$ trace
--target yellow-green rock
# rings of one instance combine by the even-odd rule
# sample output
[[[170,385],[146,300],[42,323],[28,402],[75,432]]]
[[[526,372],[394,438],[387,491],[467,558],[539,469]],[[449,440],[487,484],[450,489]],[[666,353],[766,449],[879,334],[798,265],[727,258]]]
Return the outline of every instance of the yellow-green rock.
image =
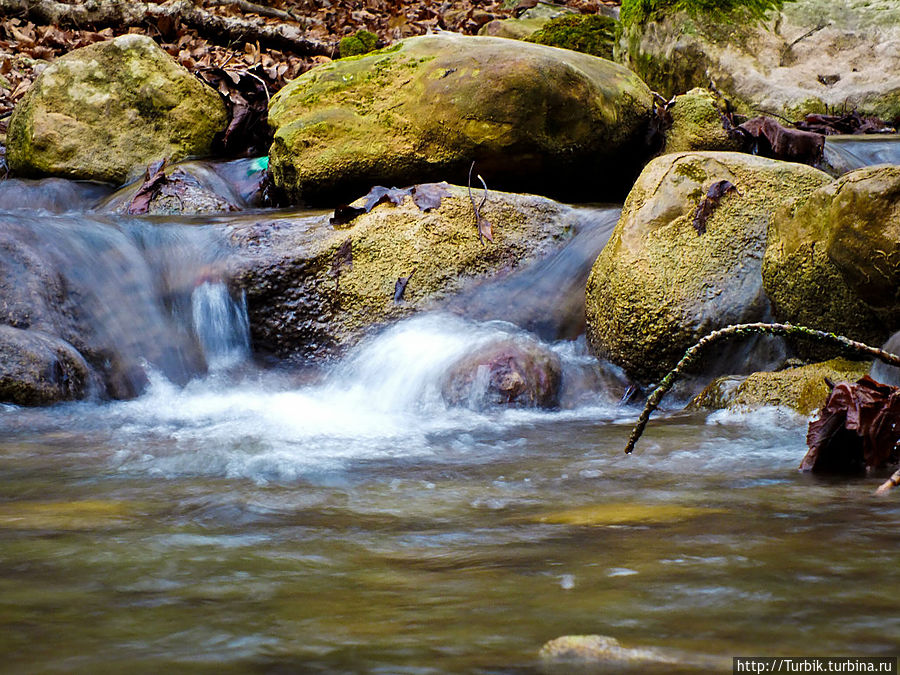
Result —
[[[765,287],[777,319],[837,333],[872,344],[881,344],[890,333],[900,328],[900,166],[880,165],[852,171],[811,194],[792,208],[784,209],[772,222],[762,272]]]
[[[713,93],[705,89],[693,89],[687,93],[676,97],[673,106],[669,109],[672,119],[672,125],[666,132],[664,153],[677,152],[711,150],[738,151],[742,148],[740,140],[729,135],[723,125],[723,118],[719,103]]]
[[[291,221],[281,217],[272,223],[249,222],[235,226],[232,240],[244,253],[237,281],[246,291],[255,348],[285,358],[302,358],[334,355],[357,341],[369,328],[410,315],[462,290],[467,284],[503,273],[540,259],[563,244],[572,235],[577,219],[574,209],[542,197],[490,191],[481,214],[493,225],[493,243],[479,242],[471,201],[465,187],[446,186],[447,193],[439,207],[423,213],[408,196],[399,206],[383,203],[345,226],[331,227],[327,217]],[[411,276],[401,302],[393,301],[398,278]]]
[[[609,61],[577,52],[498,38],[445,33],[411,38],[386,49],[317,67],[298,77],[272,98],[268,119],[275,132],[269,160],[275,182],[297,201],[334,205],[367,191],[372,185],[404,185],[440,179],[465,185],[471,162],[492,188],[592,199],[622,195],[646,155],[645,132],[651,110],[651,92],[631,71]]]
[[[511,39],[522,40],[526,39],[537,31],[551,19],[544,17],[540,18],[517,18],[495,19],[487,23],[479,29],[478,34],[484,36],[498,37]]]
[[[851,110],[892,121],[900,118],[900,51],[896,47],[900,34],[900,4],[893,0],[791,0],[765,14],[761,10],[775,2],[669,2],[634,0],[623,3],[622,19],[624,26],[620,59],[646,81],[650,87],[668,97],[711,83],[744,114],[774,113],[799,121],[804,114]],[[643,21],[633,21],[630,16],[649,6],[659,9]],[[722,10],[728,6],[737,8],[729,13]],[[679,11],[686,6],[695,11]]]
[[[665,154],[647,165],[628,196],[619,221],[609,241],[592,268],[586,291],[587,338],[594,352],[623,367],[633,377],[642,381],[656,381],[678,361],[684,351],[707,333],[730,324],[766,320],[769,307],[763,291],[760,269],[767,229],[775,210],[832,181],[827,174],[807,166],[727,151]],[[693,225],[695,211],[713,184],[726,179],[737,188],[724,194],[706,221],[703,235]]]
[[[870,363],[839,359],[771,372],[757,372],[745,377],[729,376],[717,378],[700,394],[691,401],[690,407],[699,408],[740,410],[769,406],[778,406],[790,408],[803,415],[808,415],[819,409],[825,402],[830,391],[826,378],[834,383],[844,381],[856,381],[867,373]]]
[[[7,152],[10,167],[17,175],[30,176],[48,175],[121,183],[140,174],[149,163],[164,158],[175,160],[210,153],[214,135],[227,125],[227,112],[218,93],[198,80],[146,36],[129,34],[75,50],[58,59],[43,71],[16,107],[10,121]]]
[[[542,673],[553,674],[620,672],[726,672],[732,665],[731,658],[652,647],[626,647],[613,637],[600,635],[567,635],[548,641],[539,652]]]

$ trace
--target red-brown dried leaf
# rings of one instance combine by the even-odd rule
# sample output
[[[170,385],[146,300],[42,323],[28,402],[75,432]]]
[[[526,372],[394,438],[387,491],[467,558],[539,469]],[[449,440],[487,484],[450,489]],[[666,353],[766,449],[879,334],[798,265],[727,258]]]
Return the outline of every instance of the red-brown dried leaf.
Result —
[[[836,384],[816,419],[810,423],[807,436],[808,452],[801,463],[800,469],[829,473],[857,473],[870,469],[879,469],[897,462],[900,457],[897,446],[900,436],[900,388],[878,383],[867,375],[855,383],[843,382]]]

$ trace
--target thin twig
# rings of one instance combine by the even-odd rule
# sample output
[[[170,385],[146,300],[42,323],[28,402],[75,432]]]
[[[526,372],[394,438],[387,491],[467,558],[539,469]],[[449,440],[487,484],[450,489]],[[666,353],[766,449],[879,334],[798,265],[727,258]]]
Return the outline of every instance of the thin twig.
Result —
[[[895,473],[876,490],[875,495],[883,495],[888,493],[892,489],[900,484],[900,468]]]
[[[787,337],[797,337],[834,346],[879,360],[887,364],[900,367],[900,356],[891,353],[839,335],[790,324],[764,323],[749,323],[732,325],[708,334],[686,351],[679,362],[661,381],[647,399],[644,407],[632,431],[625,449],[626,455],[631,453],[644,430],[652,413],[686,368],[691,365],[705,348],[717,342],[734,337],[741,337],[756,334],[765,334]]]

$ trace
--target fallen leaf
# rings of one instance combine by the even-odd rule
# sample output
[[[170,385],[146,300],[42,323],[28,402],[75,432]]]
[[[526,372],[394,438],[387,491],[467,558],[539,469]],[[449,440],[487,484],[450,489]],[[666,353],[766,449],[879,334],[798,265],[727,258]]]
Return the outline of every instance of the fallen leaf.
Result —
[[[730,182],[726,180],[721,180],[712,184],[708,190],[706,195],[698,205],[693,215],[692,224],[699,235],[706,233],[706,225],[707,221],[719,204],[722,197],[730,191],[737,191],[737,188]]]

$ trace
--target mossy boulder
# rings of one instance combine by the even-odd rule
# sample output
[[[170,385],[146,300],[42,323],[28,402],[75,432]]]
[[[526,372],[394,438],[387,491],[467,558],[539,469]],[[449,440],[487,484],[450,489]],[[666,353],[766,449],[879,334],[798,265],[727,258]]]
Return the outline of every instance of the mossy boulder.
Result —
[[[768,225],[779,205],[788,204],[832,180],[827,174],[807,166],[738,153],[718,152],[664,154],[647,165],[628,196],[621,217],[610,240],[594,265],[586,289],[587,337],[594,352],[623,367],[633,377],[641,381],[656,381],[676,363],[684,351],[707,333],[730,324],[768,319],[769,306],[762,288],[761,265]],[[713,184],[726,180],[737,188],[724,194],[709,216],[701,234],[694,224],[695,212]]]
[[[803,415],[810,415],[824,404],[830,392],[827,382],[856,381],[868,372],[870,363],[837,358],[832,360],[773,372],[757,372],[745,377],[739,376],[725,376],[716,379],[700,394],[692,400],[690,406],[696,408],[743,410],[767,406],[787,407]]]
[[[672,120],[671,127],[666,131],[664,153],[708,150],[741,151],[741,140],[729,134],[723,126],[723,113],[714,94],[708,90],[698,88],[676,97],[674,103],[669,110]]]
[[[771,12],[760,22],[741,4],[762,6],[766,3],[731,3],[739,6],[732,12],[723,12],[718,3],[704,3],[704,8],[689,12],[677,8],[688,3],[628,3],[636,6],[648,4],[664,6],[640,21],[632,20],[623,6],[623,62],[644,79],[650,87],[668,97],[711,82],[743,112],[769,111],[795,120],[810,112],[821,113],[837,109],[853,109],[889,120],[900,119],[900,53],[895,46],[900,37],[900,5],[893,0],[872,0],[835,3],[831,0],[794,0]]]
[[[38,330],[25,330],[6,325],[0,325],[0,402],[28,405],[44,405],[61,401],[82,398],[87,392],[89,380],[89,366],[79,352],[67,342]]]
[[[293,220],[281,218],[272,222],[247,223],[234,226],[232,238],[242,258],[236,271],[237,283],[245,289],[254,347],[260,352],[300,361],[310,357],[337,355],[360,339],[369,328],[407,316],[418,310],[430,307],[472,284],[539,259],[560,247],[572,234],[578,217],[574,209],[541,197],[490,192],[482,213],[493,225],[494,243],[479,242],[471,203],[466,188],[449,185],[439,207],[423,212],[408,197],[399,205],[381,204],[344,226],[332,227],[327,216]],[[409,278],[402,298],[394,300],[400,278]]]
[[[613,18],[598,14],[568,14],[550,20],[537,31],[527,38],[529,42],[573,50],[608,59],[613,58],[613,47],[616,40],[616,22]]]
[[[809,195],[773,220],[762,270],[765,287],[777,319],[837,333],[872,344],[879,344],[900,327],[900,166],[880,165],[852,171]]]
[[[372,54],[336,61],[313,69],[292,81],[272,98],[268,119],[275,132],[270,157],[273,180],[297,201],[334,205],[366,191],[373,185],[400,185],[443,180],[465,184],[472,161],[490,187],[585,199],[621,197],[646,155],[645,133],[651,110],[651,91],[630,71],[609,61],[581,53],[497,38],[444,33],[412,38]]]
[[[43,71],[15,108],[9,125],[7,154],[10,167],[16,174],[24,176],[54,175],[69,178],[96,180],[120,184],[139,175],[149,163],[164,158],[176,159],[210,153],[214,136],[227,125],[227,112],[218,93],[198,80],[146,36],[130,34],[72,51],[54,62]]]

